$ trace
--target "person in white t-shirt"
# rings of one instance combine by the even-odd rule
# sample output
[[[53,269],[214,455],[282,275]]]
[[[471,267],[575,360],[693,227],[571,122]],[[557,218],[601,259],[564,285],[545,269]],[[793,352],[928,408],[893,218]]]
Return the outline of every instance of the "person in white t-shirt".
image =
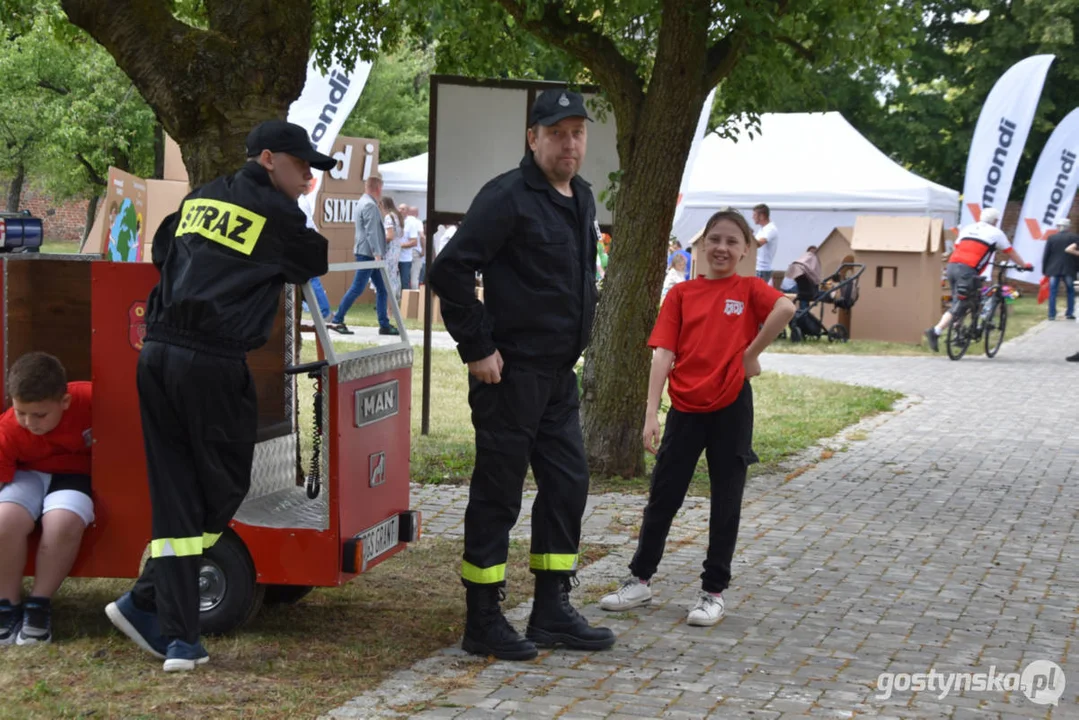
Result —
[[[441,236],[436,236],[435,247],[435,257],[438,255],[454,235],[457,230],[457,224],[446,226]]]
[[[779,242],[779,232],[774,222],[770,221],[770,208],[764,203],[756,205],[753,209],[753,222],[761,228],[757,233],[755,237],[757,244],[756,267],[756,275],[770,284],[772,283],[773,262]]]
[[[423,224],[418,217],[418,208],[409,206],[405,204],[401,204],[398,209],[404,220],[403,236],[401,244],[401,254],[399,262],[402,287],[406,289],[411,289],[412,267],[414,256],[414,251],[419,248],[423,237]]]

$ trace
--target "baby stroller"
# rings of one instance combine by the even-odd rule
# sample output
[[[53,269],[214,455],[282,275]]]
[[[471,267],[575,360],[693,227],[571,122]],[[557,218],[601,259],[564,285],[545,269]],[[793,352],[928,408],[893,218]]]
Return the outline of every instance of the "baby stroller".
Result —
[[[789,337],[792,342],[800,342],[809,337],[819,339],[825,335],[830,342],[846,342],[849,338],[849,329],[839,321],[828,327],[825,320],[825,304],[831,304],[833,313],[851,309],[857,301],[859,292],[859,279],[865,268],[864,264],[844,263],[832,274],[822,281],[820,275],[820,265],[815,252],[810,251],[789,266],[782,288],[796,291],[797,310],[789,324]]]

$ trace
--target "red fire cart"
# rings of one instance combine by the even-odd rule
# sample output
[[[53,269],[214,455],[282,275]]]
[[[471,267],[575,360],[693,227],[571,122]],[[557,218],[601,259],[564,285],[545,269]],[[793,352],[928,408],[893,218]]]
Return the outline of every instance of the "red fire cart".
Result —
[[[420,536],[420,513],[409,510],[409,464],[412,349],[403,335],[400,343],[337,356],[319,319],[320,362],[300,365],[299,292],[286,286],[270,341],[247,358],[259,392],[259,432],[250,491],[226,534],[204,554],[200,580],[203,631],[216,634],[237,628],[255,615],[263,602],[295,602],[316,586],[339,586],[397,553]],[[52,353],[64,363],[70,379],[94,381],[92,474],[96,519],[86,533],[72,576],[136,578],[150,537],[150,507],[134,371],[144,332],[145,301],[159,274],[151,264],[103,262],[74,256],[1,255],[3,373],[18,356],[36,350]],[[298,383],[315,383],[314,407],[300,407]],[[301,467],[301,434],[312,435],[307,467]],[[32,574],[36,545],[32,545],[27,573]]]

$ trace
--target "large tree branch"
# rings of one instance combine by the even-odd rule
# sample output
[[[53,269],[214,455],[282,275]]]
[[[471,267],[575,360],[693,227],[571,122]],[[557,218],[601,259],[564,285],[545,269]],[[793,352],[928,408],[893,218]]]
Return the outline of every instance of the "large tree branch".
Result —
[[[107,186],[107,180],[100,175],[89,161],[85,157],[82,153],[76,153],[76,158],[84,167],[87,171],[91,183],[101,186]]]
[[[37,86],[43,89],[51,90],[61,95],[66,95],[71,92],[66,88],[60,87],[53,84],[47,80],[42,80],[37,81]]]
[[[594,75],[616,108],[616,114],[622,115],[621,110],[634,107],[643,101],[644,95],[643,83],[633,63],[623,56],[611,39],[607,38],[590,25],[567,13],[563,2],[552,2],[545,5],[543,13],[539,18],[529,18],[522,3],[517,0],[496,0],[523,29],[580,60]]]
[[[784,44],[790,47],[801,57],[809,63],[816,63],[816,54],[811,50],[807,48],[800,42],[788,36],[776,36],[776,41]]]

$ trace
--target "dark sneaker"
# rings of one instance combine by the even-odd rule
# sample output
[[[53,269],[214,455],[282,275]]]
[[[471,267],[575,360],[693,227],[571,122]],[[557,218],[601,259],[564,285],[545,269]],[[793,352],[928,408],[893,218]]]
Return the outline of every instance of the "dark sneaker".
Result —
[[[355,333],[344,323],[337,323],[330,326],[330,328],[339,334],[344,335],[351,335]]]
[[[51,602],[46,598],[29,597],[24,604],[24,610],[22,626],[15,643],[20,646],[49,643],[52,639],[51,630]]]
[[[394,326],[390,325],[385,327],[380,327],[379,332],[380,335],[385,335],[396,336],[400,334],[399,330]]]
[[[1079,352],[1076,353],[1068,357],[1067,356],[1066,361],[1071,362],[1079,362]]]
[[[1065,319],[1070,320],[1076,320],[1076,316],[1072,315],[1067,315],[1066,314]]]
[[[7,645],[15,643],[23,620],[23,608],[22,604],[13,606],[7,599],[0,601],[0,645]]]
[[[150,653],[159,659],[165,659],[169,644],[168,639],[162,634],[156,613],[142,611],[135,606],[130,591],[106,607],[105,612],[112,624],[142,649]]]
[[[939,337],[935,331],[935,328],[929,328],[924,333],[930,348],[933,352],[939,352]]]
[[[162,668],[166,672],[173,672],[192,671],[199,665],[209,662],[209,655],[201,643],[190,644],[178,639],[174,639],[168,645],[166,658]]]

